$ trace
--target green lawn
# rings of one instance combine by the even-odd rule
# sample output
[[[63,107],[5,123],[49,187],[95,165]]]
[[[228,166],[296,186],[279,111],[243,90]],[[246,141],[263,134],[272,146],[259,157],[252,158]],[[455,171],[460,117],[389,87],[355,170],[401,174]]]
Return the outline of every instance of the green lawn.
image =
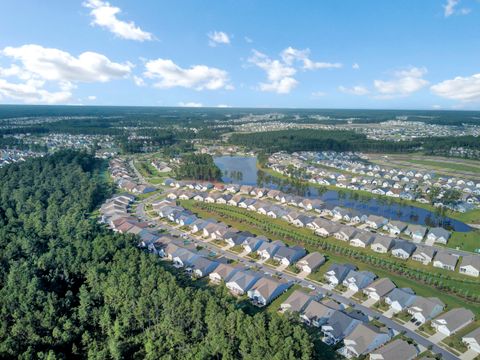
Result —
[[[316,272],[310,275],[309,278],[322,281],[322,276],[331,262],[352,263],[358,266],[360,270],[366,270],[374,272],[379,277],[388,277],[399,287],[410,287],[419,295],[428,297],[433,296],[437,297],[451,308],[462,306],[471,309],[475,314],[480,314],[480,303],[468,302],[462,298],[438,289],[433,285],[423,284],[416,280],[399,273],[398,274],[371,264],[332,251],[325,251],[310,244],[321,240],[306,229],[297,228],[281,220],[273,219],[244,210],[223,205],[196,203],[192,201],[182,201],[183,206],[195,212],[202,218],[212,217],[240,230],[247,230],[258,235],[263,235],[273,240],[279,239],[289,244],[295,244],[299,243],[304,246],[310,251],[319,251],[326,254],[328,261]],[[363,254],[380,259],[394,261],[407,269],[422,270],[422,276],[437,276],[440,282],[475,293],[480,285],[480,281],[457,273],[431,267],[426,267],[417,262],[412,261],[404,262],[396,260],[389,255],[376,254],[369,249],[354,249],[355,254]],[[334,244],[337,248],[343,245],[337,241],[328,237],[325,241]],[[348,251],[353,251],[347,244]],[[290,240],[296,238],[297,242]]]
[[[304,289],[304,288],[297,284],[295,284],[291,287],[285,292],[277,298],[270,304],[267,307],[267,312],[273,313],[277,312],[280,308],[280,305],[296,290],[300,290]],[[306,289],[305,292],[309,292]]]
[[[414,164],[423,165],[437,169],[441,170],[442,169],[448,169],[476,173],[480,174],[480,162],[478,167],[469,165],[461,162],[456,163],[443,161],[427,160],[423,160],[412,159],[408,160],[404,160]]]
[[[468,232],[453,232],[451,237],[448,242],[448,247],[453,248],[458,248],[463,250],[468,251],[474,252],[475,250],[480,249],[480,230],[475,230]],[[480,213],[479,216],[480,218]]]
[[[436,330],[431,326],[431,322],[427,322],[419,327],[417,332],[421,332],[427,334],[427,336],[431,336],[435,334],[436,332]]]
[[[468,348],[462,341],[462,337],[468,334],[474,330],[480,327],[480,320],[477,320],[467,326],[459,331],[459,332],[446,338],[442,341],[444,343],[451,348],[461,353],[463,353],[468,350]]]

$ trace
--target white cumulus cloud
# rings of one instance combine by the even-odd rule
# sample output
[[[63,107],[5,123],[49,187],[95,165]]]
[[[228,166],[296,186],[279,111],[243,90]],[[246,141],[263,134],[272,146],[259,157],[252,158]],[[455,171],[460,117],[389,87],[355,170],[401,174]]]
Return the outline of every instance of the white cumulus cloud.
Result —
[[[230,39],[228,35],[224,32],[220,31],[214,31],[206,35],[209,37],[209,44],[212,48],[220,44],[230,44]]]
[[[357,86],[349,87],[340,86],[338,87],[339,91],[343,92],[343,93],[361,96],[369,94],[369,90],[366,87],[358,85]]]
[[[463,77],[455,77],[454,79],[446,80],[434,85],[430,88],[433,93],[439,96],[449,99],[454,100],[458,100],[464,102],[473,102],[480,101],[480,73],[471,76]]]
[[[194,65],[189,68],[183,68],[174,63],[172,60],[159,58],[159,59],[149,61],[145,64],[146,70],[144,74],[145,77],[156,80],[155,86],[161,88],[167,88],[178,87],[191,88],[197,90],[215,90],[223,88],[229,90],[234,88],[229,83],[228,73],[220,69],[203,65]]]
[[[107,29],[118,37],[125,39],[139,41],[153,40],[153,35],[152,34],[141,29],[140,27],[136,26],[134,22],[130,21],[129,22],[118,19],[117,16],[121,11],[121,9],[112,5],[108,2],[100,0],[88,0],[83,3],[84,7],[91,9],[90,14],[93,18],[92,25],[97,25]]]
[[[352,69],[357,70],[360,68],[359,64],[358,63],[354,63],[352,66]]]
[[[106,82],[128,76],[133,66],[129,63],[115,63],[102,54],[91,52],[85,52],[76,57],[64,51],[53,48],[47,48],[33,44],[29,44],[18,47],[7,47],[0,51],[0,55],[11,59],[13,63],[7,68],[0,68],[0,93],[5,97],[26,102],[45,103],[63,103],[71,98],[76,83],[84,82],[88,83],[99,82]]]
[[[179,101],[178,106],[183,107],[194,107],[196,108],[203,107],[203,104],[198,102],[180,102]]]
[[[466,8],[461,8],[457,10],[457,8],[460,2],[460,0],[447,0],[447,2],[443,5],[444,11],[444,15],[445,17],[449,17],[455,14],[460,15],[466,15],[470,13],[472,9]]]
[[[407,96],[419,90],[428,85],[428,81],[422,78],[427,72],[426,68],[409,67],[411,68],[395,71],[393,79],[389,80],[374,80],[374,86],[381,95],[385,97]]]
[[[301,50],[290,47],[284,49],[281,54],[282,58],[286,64],[291,65],[296,61],[299,61],[303,63],[303,69],[309,70],[320,69],[337,68],[341,68],[343,64],[339,63],[321,62],[312,61],[309,56],[310,56],[310,52],[309,48]]]

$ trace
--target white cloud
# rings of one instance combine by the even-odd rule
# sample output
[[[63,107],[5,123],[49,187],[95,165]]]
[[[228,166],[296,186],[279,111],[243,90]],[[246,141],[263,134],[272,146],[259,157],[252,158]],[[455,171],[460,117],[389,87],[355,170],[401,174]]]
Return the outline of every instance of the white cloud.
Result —
[[[71,98],[75,83],[82,82],[92,83],[97,82],[105,82],[128,76],[133,66],[128,63],[121,64],[113,62],[103,55],[93,52],[85,52],[76,57],[64,51],[53,48],[45,48],[38,45],[30,44],[18,47],[7,47],[0,51],[0,55],[10,58],[19,64],[12,64],[7,68],[0,68],[0,78],[9,78],[9,80],[1,79],[1,94],[5,97],[26,102],[45,103],[63,103]],[[16,79],[12,83],[12,78]]]
[[[245,42],[249,43],[253,43],[253,40],[250,38],[246,36],[244,38]]]
[[[178,106],[183,107],[193,107],[197,108],[199,107],[203,107],[203,104],[198,102],[180,102],[179,101]]]
[[[145,86],[146,84],[143,78],[140,77],[135,75],[134,77],[133,75],[133,80],[135,84],[136,85],[140,87]]]
[[[380,97],[388,98],[400,96],[407,96],[419,90],[428,85],[428,81],[422,78],[427,73],[427,69],[425,68],[410,67],[410,68],[394,72],[394,79],[385,81],[383,80],[374,80],[374,86],[381,95]]]
[[[297,49],[289,47],[282,51],[281,55],[283,60],[286,64],[291,65],[296,61],[299,61],[303,63],[303,69],[308,70],[320,69],[337,68],[341,68],[342,64],[338,63],[322,62],[317,62],[313,61],[309,58],[310,52],[309,48],[302,50]]]
[[[220,44],[230,44],[230,39],[228,35],[224,32],[220,31],[214,31],[206,35],[209,37],[209,44],[212,48]]]
[[[153,40],[153,36],[151,33],[144,31],[133,22],[132,21],[128,22],[120,20],[116,16],[121,12],[120,8],[116,7],[105,1],[99,0],[88,0],[83,3],[84,7],[91,9],[90,14],[93,19],[91,24],[100,26],[107,29],[118,37],[125,39],[138,41]]]
[[[434,94],[449,99],[454,100],[458,100],[464,102],[471,102],[480,101],[480,73],[471,76],[465,77],[455,77],[454,79],[446,80],[434,85],[430,88]]]
[[[288,93],[299,83],[292,76],[296,74],[296,69],[286,64],[279,60],[273,60],[259,51],[253,50],[253,56],[248,59],[248,61],[266,72],[269,83],[259,83],[261,91],[270,91],[282,94]]]
[[[338,87],[339,91],[344,92],[342,93],[350,94],[354,95],[361,96],[369,94],[369,90],[365,87],[357,85],[358,86],[348,87],[340,86]]]
[[[158,80],[155,84],[156,87],[163,88],[181,87],[188,88],[192,88],[196,90],[215,90],[223,88],[230,90],[234,88],[229,83],[228,72],[217,68],[209,67],[205,65],[194,65],[187,69],[182,68],[173,62],[172,60],[159,58],[159,59],[149,61],[145,64],[146,70],[143,74],[148,78]]]
[[[91,95],[86,98],[90,101],[95,101],[97,99],[96,96],[92,95]]]
[[[358,63],[354,63],[352,66],[352,69],[358,70],[360,67]]]
[[[215,107],[220,108],[229,108],[232,106],[225,104],[219,104]]]
[[[466,15],[470,13],[472,9],[464,8],[456,9],[458,5],[460,2],[460,0],[447,0],[447,2],[443,5],[444,11],[444,15],[445,17],[449,17],[455,14],[462,15]]]
[[[312,95],[314,97],[322,97],[327,95],[327,93],[320,91],[315,91],[317,92],[312,92],[311,96]]]

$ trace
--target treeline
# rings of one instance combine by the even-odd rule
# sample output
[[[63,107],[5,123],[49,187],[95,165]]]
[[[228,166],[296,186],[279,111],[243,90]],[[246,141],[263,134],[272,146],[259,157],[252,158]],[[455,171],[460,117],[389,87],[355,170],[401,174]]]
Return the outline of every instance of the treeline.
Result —
[[[266,132],[248,133],[239,133],[233,134],[230,138],[231,143],[237,145],[241,145],[257,149],[261,149],[266,152],[286,151],[290,152],[299,151],[357,151],[372,152],[405,153],[417,151],[423,151],[428,154],[447,153],[450,148],[455,147],[462,147],[472,149],[478,149],[480,146],[480,137],[467,136],[455,137],[441,137],[421,138],[410,141],[402,141],[398,142],[367,139],[366,135],[356,133],[352,131],[336,130],[323,130],[301,129],[299,130],[286,130]]]
[[[101,176],[103,164],[89,155],[69,151],[8,166],[0,170],[0,358],[39,359],[240,359],[330,359],[332,355],[316,348],[318,341],[300,325],[283,317],[262,313],[252,316],[243,312],[236,301],[227,294],[224,287],[202,289],[186,278],[176,277],[154,256],[136,249],[134,236],[116,234],[98,224],[90,214],[111,192]]]
[[[222,175],[221,171],[214,162],[212,156],[208,154],[188,154],[183,156],[181,165],[175,169],[175,177],[178,179],[184,179],[203,180],[212,181],[221,180]]]
[[[359,134],[352,131],[299,129],[300,130],[284,130],[278,131],[237,134],[233,134],[230,138],[230,142],[236,145],[241,145],[253,148],[261,149],[267,152],[272,152],[284,150],[289,152],[298,151],[350,151],[393,152],[402,152],[413,151],[419,148],[422,143],[414,142],[395,142],[368,140],[364,134]]]

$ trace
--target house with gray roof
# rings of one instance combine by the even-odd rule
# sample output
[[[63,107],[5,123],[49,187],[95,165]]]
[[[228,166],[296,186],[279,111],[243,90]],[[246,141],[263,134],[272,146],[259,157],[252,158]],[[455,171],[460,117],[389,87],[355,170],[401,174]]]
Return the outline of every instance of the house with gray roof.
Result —
[[[423,226],[414,224],[410,224],[405,231],[405,234],[411,237],[414,241],[418,242],[422,241],[426,234],[427,230],[427,228]]]
[[[238,267],[232,266],[234,265],[220,263],[209,275],[209,278],[212,283],[216,283],[217,284],[223,281],[224,282],[228,282],[234,274],[240,270],[240,268]]]
[[[432,260],[435,254],[436,254],[436,250],[434,248],[427,246],[418,245],[415,251],[412,256],[412,260],[414,260],[420,262],[425,265],[427,265],[432,262]]]
[[[193,261],[198,257],[198,255],[192,251],[188,249],[182,248],[178,248],[172,255],[172,260],[175,266],[180,267],[190,267],[193,265]]]
[[[376,327],[367,324],[359,324],[352,332],[344,338],[344,347],[337,351],[348,359],[352,358],[356,358],[369,353],[386,343],[391,339],[391,335],[389,332],[383,331]]]
[[[280,247],[274,255],[274,260],[278,261],[282,264],[285,265],[289,265],[293,263],[302,258],[306,254],[306,250],[302,247],[298,246],[287,247],[283,246],[285,247]]]
[[[411,344],[404,340],[400,339],[397,339],[371,352],[369,359],[372,360],[411,360],[416,359],[419,353],[418,349],[415,345]]]
[[[296,312],[301,313],[314,298],[314,297],[304,292],[299,290],[295,290],[281,305],[281,310],[284,312],[288,311],[289,312]]]
[[[236,272],[226,284],[227,288],[229,289],[232,294],[241,296],[249,291],[253,286],[262,276],[258,273],[247,270],[242,270],[237,272]]]
[[[218,262],[210,260],[202,256],[198,256],[192,260],[192,264],[193,274],[195,277],[200,278],[204,277],[210,274],[219,264]]]
[[[256,252],[259,248],[264,242],[268,242],[268,239],[264,237],[260,236],[260,237],[251,236],[244,239],[242,245],[244,249],[247,253]]]
[[[368,296],[368,297],[377,301],[384,297],[397,287],[389,278],[380,278],[369,285],[363,289],[363,293]]]
[[[324,256],[321,254],[317,252],[312,252],[301,259],[297,262],[296,266],[302,271],[308,273],[310,273],[314,271],[319,267],[324,264],[326,260]]]
[[[430,228],[427,236],[427,240],[433,243],[446,244],[448,241],[451,235],[451,233],[445,229],[441,227],[436,227],[434,228]]]
[[[431,326],[439,332],[447,336],[450,336],[455,333],[462,329],[471,323],[475,320],[475,316],[472,311],[464,308],[455,308],[436,318],[431,322]]]
[[[349,243],[351,246],[365,248],[371,245],[374,239],[374,236],[372,232],[366,231],[358,230],[350,241]]]
[[[387,224],[383,226],[383,230],[384,230],[390,233],[390,235],[398,236],[401,233],[407,228],[407,224],[401,221],[392,220],[387,223]]]
[[[385,218],[381,216],[371,215],[369,215],[365,222],[368,227],[374,229],[379,229],[381,228],[388,223],[388,220]]]
[[[462,261],[459,268],[459,272],[466,275],[470,276],[477,277],[480,275],[480,256],[478,255],[465,255],[467,256],[463,256]]]
[[[411,305],[416,300],[416,296],[413,290],[409,288],[394,288],[389,294],[385,296],[385,303],[389,305],[392,310],[396,313],[402,311]]]
[[[433,262],[433,266],[439,268],[441,268],[447,270],[454,271],[456,266],[459,259],[459,257],[453,254],[447,252],[441,251],[439,251],[436,255]]]
[[[462,337],[462,342],[467,345],[468,348],[474,351],[479,354],[480,354],[480,327]]]
[[[330,266],[330,267],[324,275],[325,280],[330,284],[334,286],[336,286],[341,283],[343,282],[343,281],[351,270],[355,270],[357,269],[355,265],[349,264],[339,264],[335,263]]]
[[[438,315],[444,310],[445,304],[437,298],[433,297],[427,298],[421,296],[417,296],[414,301],[407,310],[410,315],[412,315],[412,319],[419,325],[423,324],[427,321],[432,319]]]
[[[333,309],[318,301],[313,300],[310,301],[305,309],[300,316],[303,321],[309,325],[316,326],[314,327],[319,327],[326,323],[330,317],[336,310]]]
[[[340,225],[340,226],[334,234],[334,236],[337,240],[346,241],[350,241],[354,236],[357,232],[357,230],[355,227],[344,225]]]
[[[394,245],[393,246],[391,251],[392,255],[398,258],[403,259],[408,259],[416,249],[416,245],[413,243],[409,241],[403,240],[396,240]]]
[[[353,331],[356,327],[363,322],[353,317],[346,314],[340,310],[336,310],[330,317],[325,324],[321,328],[323,335],[322,341],[329,345],[334,345],[341,341]]]
[[[262,277],[255,283],[247,293],[253,304],[257,306],[262,307],[267,305],[284,292],[292,285],[290,282],[280,281],[273,279],[269,277]]]
[[[257,251],[257,252],[262,259],[267,260],[273,257],[276,253],[281,247],[285,247],[285,245],[282,241],[278,240],[271,242],[263,242],[259,247]]]
[[[343,281],[343,285],[349,289],[353,291],[357,292],[362,289],[371,284],[375,279],[376,275],[371,272],[367,271],[363,271],[351,270]]]
[[[375,236],[374,234],[374,239],[370,246],[372,250],[378,253],[386,253],[394,246],[395,242],[396,241],[392,238],[387,236],[376,234]]]

